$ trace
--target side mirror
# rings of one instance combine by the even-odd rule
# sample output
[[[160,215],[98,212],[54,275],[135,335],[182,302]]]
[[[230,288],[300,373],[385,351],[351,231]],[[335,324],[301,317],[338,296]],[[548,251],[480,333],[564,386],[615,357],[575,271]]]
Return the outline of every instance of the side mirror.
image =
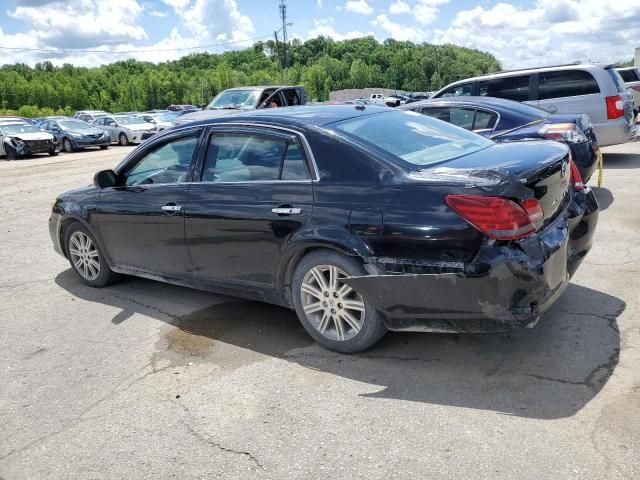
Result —
[[[113,187],[117,185],[117,176],[113,170],[103,170],[95,173],[93,182],[94,186],[101,189],[106,188]]]

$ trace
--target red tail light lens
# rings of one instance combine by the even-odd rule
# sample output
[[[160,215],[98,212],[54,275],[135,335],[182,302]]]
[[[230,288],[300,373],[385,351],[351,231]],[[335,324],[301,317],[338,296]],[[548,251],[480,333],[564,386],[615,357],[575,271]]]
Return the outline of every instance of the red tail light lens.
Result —
[[[445,203],[472,225],[492,239],[503,240],[516,240],[526,237],[537,230],[535,222],[542,219],[543,213],[538,201],[534,199],[525,200],[522,206],[509,199],[498,197],[491,197],[468,195],[447,195],[445,199]]]
[[[578,168],[576,164],[572,160],[570,161],[571,181],[576,191],[581,191],[585,189],[585,187]]]
[[[615,119],[620,117],[624,115],[624,107],[623,102],[621,96],[618,95],[614,96],[610,96],[606,97],[607,119]]]

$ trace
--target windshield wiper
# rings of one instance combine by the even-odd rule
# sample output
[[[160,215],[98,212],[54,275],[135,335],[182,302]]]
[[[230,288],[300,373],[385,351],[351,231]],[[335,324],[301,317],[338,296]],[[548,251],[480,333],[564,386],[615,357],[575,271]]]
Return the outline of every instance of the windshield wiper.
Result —
[[[489,139],[493,139],[509,133],[511,133],[520,129],[540,123],[544,122],[547,120],[543,118],[544,119],[539,119],[522,125],[514,128],[497,133],[488,137]]]

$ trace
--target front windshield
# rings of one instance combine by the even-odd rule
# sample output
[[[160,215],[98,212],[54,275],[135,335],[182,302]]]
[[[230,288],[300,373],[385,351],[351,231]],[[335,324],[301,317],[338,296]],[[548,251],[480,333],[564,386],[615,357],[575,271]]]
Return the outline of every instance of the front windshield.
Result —
[[[119,124],[124,125],[139,124],[143,124],[147,123],[142,118],[131,116],[124,116],[120,117],[115,118]]]
[[[252,109],[256,108],[260,95],[260,90],[226,90],[217,95],[207,107],[207,109]]]
[[[173,121],[178,118],[181,114],[174,112],[167,112],[160,115],[159,114],[159,119],[164,122],[169,122]]]
[[[23,124],[17,125],[6,125],[1,127],[7,135],[12,135],[28,133],[40,133],[40,131],[37,127],[33,125]]]
[[[59,125],[65,130],[80,130],[92,128],[92,126],[85,122],[77,120],[67,120],[65,121],[58,121]]]
[[[385,113],[362,116],[338,122],[332,125],[335,129],[363,142],[372,149],[380,149],[416,166],[427,166],[476,152],[494,144],[493,142],[479,135],[449,124],[415,112],[407,111]]]

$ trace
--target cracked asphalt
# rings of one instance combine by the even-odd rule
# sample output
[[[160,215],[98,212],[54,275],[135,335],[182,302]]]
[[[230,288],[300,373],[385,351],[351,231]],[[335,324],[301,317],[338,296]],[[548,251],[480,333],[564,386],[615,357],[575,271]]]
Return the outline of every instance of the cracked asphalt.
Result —
[[[90,183],[95,171],[113,166],[131,149],[119,148],[0,163],[0,441],[0,478],[5,480],[34,479],[210,478],[265,479],[407,479],[640,479],[640,332],[638,327],[640,270],[640,142],[605,149],[604,186],[596,191],[602,208],[594,247],[565,293],[534,329],[498,335],[392,334],[364,354],[347,356],[328,352],[314,344],[288,309],[132,278],[105,289],[87,288],[74,279],[67,262],[52,250],[47,228],[49,208],[57,193]]]

